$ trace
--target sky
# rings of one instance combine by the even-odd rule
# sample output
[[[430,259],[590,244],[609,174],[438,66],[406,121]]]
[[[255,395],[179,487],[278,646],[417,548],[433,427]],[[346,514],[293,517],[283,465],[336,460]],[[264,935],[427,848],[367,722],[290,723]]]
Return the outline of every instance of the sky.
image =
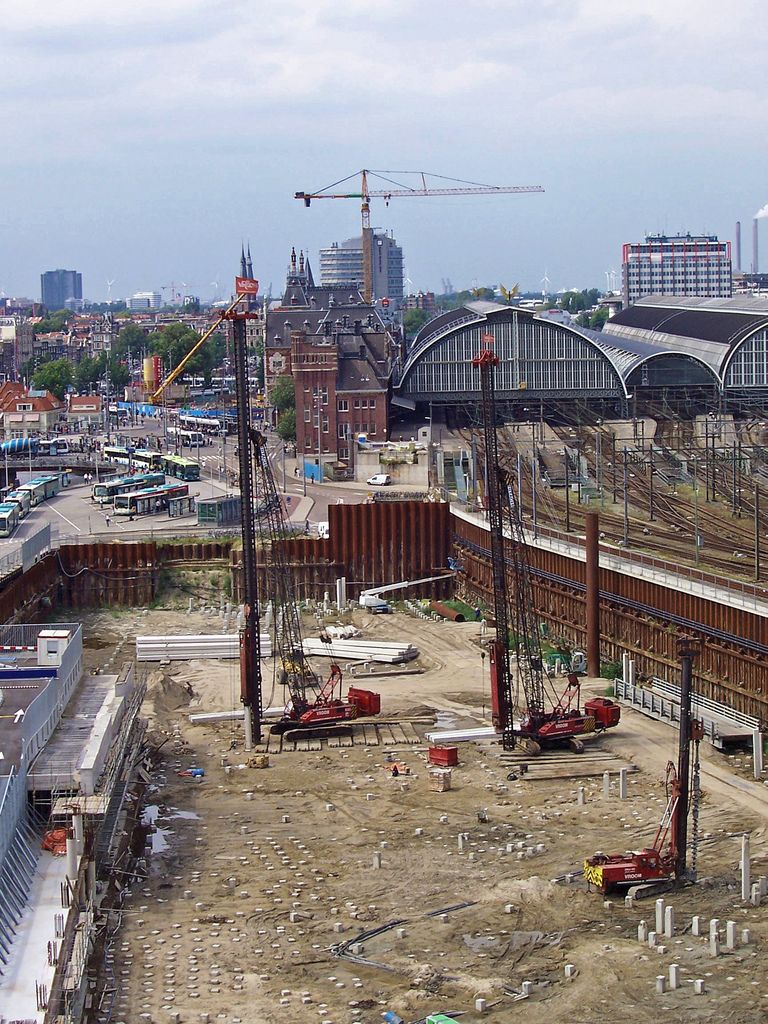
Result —
[[[0,42],[4,95],[0,109],[0,293],[39,298],[41,271],[60,267],[82,271],[84,296],[94,301],[123,297],[137,290],[173,288],[208,299],[231,293],[242,240],[249,243],[262,291],[281,292],[291,245],[307,250],[316,268],[318,248],[360,233],[358,201],[316,202],[308,209],[293,198],[294,191],[316,191],[365,167],[390,171],[419,170],[494,185],[542,185],[544,194],[372,200],[372,224],[392,231],[404,250],[407,277],[415,289],[440,291],[445,278],[458,288],[498,283],[539,290],[545,274],[554,289],[606,285],[606,271],[620,270],[621,244],[653,231],[705,231],[730,240],[741,218],[745,261],[748,265],[752,216],[768,202],[768,105],[762,0],[537,0],[378,0],[316,0],[302,4],[249,0],[4,0]],[[761,223],[764,264],[768,270],[768,218]]]

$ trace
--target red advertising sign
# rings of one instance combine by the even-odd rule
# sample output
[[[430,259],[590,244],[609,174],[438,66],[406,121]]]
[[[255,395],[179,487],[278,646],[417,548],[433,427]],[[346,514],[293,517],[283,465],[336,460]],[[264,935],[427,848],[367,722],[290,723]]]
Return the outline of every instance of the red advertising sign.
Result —
[[[240,277],[236,277],[235,282],[235,288],[236,294],[243,295],[257,295],[259,288],[259,283],[257,280]]]

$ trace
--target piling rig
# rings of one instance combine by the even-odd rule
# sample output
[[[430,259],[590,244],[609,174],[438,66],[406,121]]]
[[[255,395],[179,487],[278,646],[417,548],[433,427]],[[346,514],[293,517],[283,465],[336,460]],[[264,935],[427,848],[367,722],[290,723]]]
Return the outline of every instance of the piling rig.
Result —
[[[699,825],[700,777],[699,745],[704,733],[701,721],[692,717],[692,662],[699,650],[695,640],[683,638],[677,642],[681,663],[681,694],[678,763],[668,762],[666,768],[667,805],[651,845],[638,851],[609,855],[599,852],[584,861],[583,873],[586,881],[604,893],[627,888],[635,895],[650,895],[667,887],[674,880],[679,883],[695,880]],[[689,812],[692,819],[691,843],[687,842]],[[691,852],[690,863],[688,859],[689,845]]]
[[[534,756],[545,747],[566,746],[580,754],[585,746],[579,737],[619,724],[620,706],[607,698],[591,698],[581,707],[579,679],[574,673],[568,675],[566,688],[558,696],[544,670],[537,613],[534,603],[523,523],[512,483],[506,470],[500,467],[496,424],[495,372],[500,360],[494,351],[494,335],[484,334],[479,354],[472,360],[480,373],[486,469],[486,501],[490,531],[495,630],[489,653],[491,684],[492,722],[501,735],[503,747],[511,750],[518,745]],[[516,650],[515,685],[510,660],[510,646],[513,642]],[[508,574],[514,580],[510,601]]]

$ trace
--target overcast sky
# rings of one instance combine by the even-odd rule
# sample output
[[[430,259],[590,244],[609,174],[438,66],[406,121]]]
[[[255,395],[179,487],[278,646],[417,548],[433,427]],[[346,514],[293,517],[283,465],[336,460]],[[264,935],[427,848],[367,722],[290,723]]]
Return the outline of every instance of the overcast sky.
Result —
[[[730,240],[741,218],[748,265],[752,215],[768,201],[768,129],[764,2],[753,0],[471,0],[313,0],[304,4],[252,0],[4,0],[0,37],[3,72],[1,115],[0,291],[39,298],[39,272],[59,266],[82,271],[85,297],[103,301],[111,278],[113,298],[182,282],[205,299],[230,292],[242,238],[250,241],[256,277],[279,292],[291,245],[307,249],[316,265],[318,247],[359,233],[359,206],[354,200],[303,205],[291,198],[296,190],[316,190],[365,166],[390,170],[417,169],[498,185],[542,184],[544,195],[373,201],[373,223],[394,231],[414,288],[440,290],[443,277],[458,287],[498,282],[540,289],[545,270],[554,288],[605,286],[605,271],[620,268],[620,244],[650,231],[708,231]],[[768,223],[763,221],[764,266],[768,269]]]

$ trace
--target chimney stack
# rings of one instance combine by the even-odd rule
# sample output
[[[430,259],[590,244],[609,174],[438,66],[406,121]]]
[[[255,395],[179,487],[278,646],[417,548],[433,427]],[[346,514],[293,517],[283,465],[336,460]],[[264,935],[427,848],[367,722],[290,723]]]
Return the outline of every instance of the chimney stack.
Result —
[[[753,264],[752,271],[755,275],[759,272],[758,251],[758,218],[754,218],[753,223]]]
[[[741,272],[741,221],[736,221],[735,238],[735,270],[737,273]]]

